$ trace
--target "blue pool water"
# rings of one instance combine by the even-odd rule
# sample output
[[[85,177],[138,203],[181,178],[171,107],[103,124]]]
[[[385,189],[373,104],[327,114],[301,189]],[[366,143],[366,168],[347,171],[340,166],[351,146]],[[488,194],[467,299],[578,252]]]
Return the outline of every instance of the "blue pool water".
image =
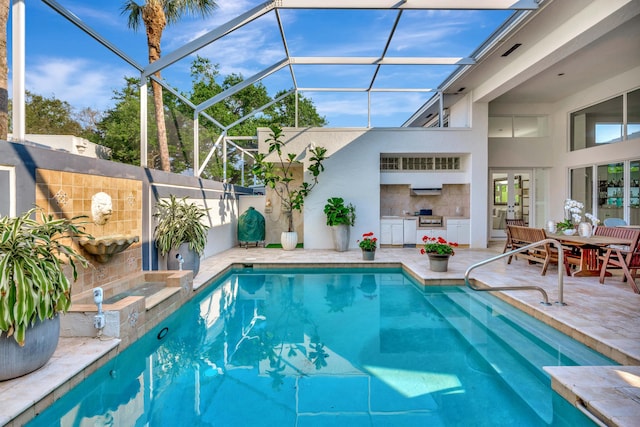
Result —
[[[570,426],[593,425],[591,421],[551,390],[550,381],[541,366],[576,365],[610,365],[615,363],[491,296],[458,287],[428,287],[423,290],[399,270],[293,270],[283,271],[242,269],[225,276],[34,419],[30,426],[69,426],[100,425],[129,426],[445,426]]]

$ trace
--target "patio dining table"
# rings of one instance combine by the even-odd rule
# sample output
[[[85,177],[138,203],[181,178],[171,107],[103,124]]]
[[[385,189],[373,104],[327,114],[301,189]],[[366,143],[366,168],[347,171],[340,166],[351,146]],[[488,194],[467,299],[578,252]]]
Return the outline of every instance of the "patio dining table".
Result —
[[[577,268],[571,275],[575,277],[586,276],[600,276],[600,263],[598,258],[598,254],[600,249],[611,245],[628,246],[632,243],[631,240],[621,238],[604,236],[596,236],[584,237],[577,235],[568,235],[562,234],[546,233],[548,238],[557,240],[566,248],[574,249],[579,252],[580,260]],[[610,276],[609,272],[605,273]]]

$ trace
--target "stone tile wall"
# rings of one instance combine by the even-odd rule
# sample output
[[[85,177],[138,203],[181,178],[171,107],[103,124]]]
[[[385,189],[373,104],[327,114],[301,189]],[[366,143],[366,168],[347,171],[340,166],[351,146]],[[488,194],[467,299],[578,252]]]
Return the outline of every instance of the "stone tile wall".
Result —
[[[442,193],[438,196],[410,196],[410,187],[407,185],[381,185],[380,190],[380,215],[403,215],[403,210],[407,211],[411,214],[422,209],[432,209],[434,215],[449,217],[457,216],[468,217],[470,210],[470,184],[444,184],[442,187]],[[456,215],[456,207],[462,207],[462,211],[460,215]]]
[[[142,182],[138,180],[44,169],[36,169],[36,205],[44,209],[46,213],[69,218],[81,215],[86,215],[85,231],[96,237],[124,234],[137,235],[142,241]],[[98,262],[75,242],[71,243],[83,253],[92,265],[88,269],[79,268],[78,280],[72,285],[72,295],[85,291],[142,270],[142,257],[141,240],[120,253],[115,255],[105,264]],[[111,197],[113,212],[109,220],[103,225],[95,224],[92,218],[92,196],[102,191]]]

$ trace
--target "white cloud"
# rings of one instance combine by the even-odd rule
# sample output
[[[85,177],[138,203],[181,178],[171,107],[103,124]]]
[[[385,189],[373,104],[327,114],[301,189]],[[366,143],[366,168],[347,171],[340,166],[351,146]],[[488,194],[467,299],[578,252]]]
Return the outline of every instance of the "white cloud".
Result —
[[[42,57],[36,62],[28,65],[25,80],[27,90],[45,97],[53,97],[67,102],[78,109],[86,107],[103,110],[113,105],[112,97],[114,88],[124,87],[123,75],[133,75],[130,69],[114,67],[112,63],[105,67],[102,63],[93,62],[80,58],[66,58]]]

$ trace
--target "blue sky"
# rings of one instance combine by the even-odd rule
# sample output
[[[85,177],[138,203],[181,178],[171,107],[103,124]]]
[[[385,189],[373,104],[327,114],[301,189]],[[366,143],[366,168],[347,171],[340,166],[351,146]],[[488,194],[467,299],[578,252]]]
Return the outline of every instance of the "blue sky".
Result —
[[[138,76],[138,72],[40,1],[26,1],[26,85],[28,90],[44,96],[54,96],[78,108],[89,107],[102,110],[113,107],[112,92],[124,87],[124,76]],[[281,17],[291,56],[380,56],[398,12],[383,10],[280,10]],[[405,11],[388,50],[387,56],[406,57],[467,57],[510,15],[510,11]],[[249,77],[285,58],[285,52],[273,11],[233,33],[201,49],[197,54],[219,64],[222,77],[234,72]],[[143,66],[147,63],[146,39],[143,28],[136,33],[128,28],[126,18],[119,13],[123,1],[91,1],[59,0],[60,4],[68,9],[125,53]],[[263,2],[256,0],[218,0],[219,7],[211,18],[188,18],[164,30],[161,50],[166,54]],[[304,92],[333,127],[367,127],[367,94],[360,92]],[[358,88],[369,87],[375,66],[320,66],[296,65],[294,69],[299,87],[339,87]],[[378,73],[374,88],[436,88],[454,70],[454,66],[411,65],[407,66],[383,66]],[[433,94],[423,92],[372,93],[371,126],[399,126]],[[173,87],[186,92],[191,86],[189,68],[194,56],[190,56],[162,71],[163,76]],[[271,95],[294,86],[289,69],[285,68],[262,81]]]

